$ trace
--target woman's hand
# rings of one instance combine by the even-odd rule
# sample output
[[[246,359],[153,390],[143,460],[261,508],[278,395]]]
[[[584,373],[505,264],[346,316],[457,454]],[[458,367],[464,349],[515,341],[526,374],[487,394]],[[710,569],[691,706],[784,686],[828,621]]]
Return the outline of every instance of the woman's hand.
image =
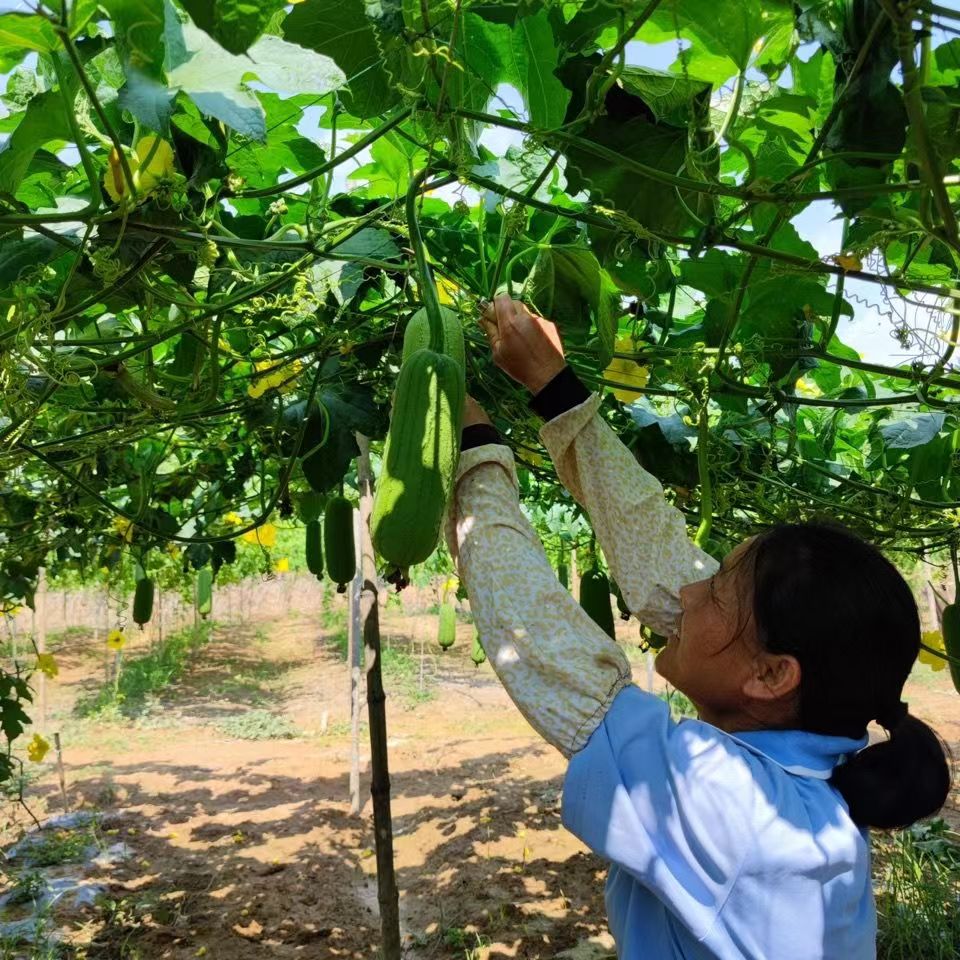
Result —
[[[535,395],[566,366],[561,340],[556,325],[548,320],[530,312],[524,304],[501,294],[485,310],[480,321],[490,343],[495,364]]]
[[[464,429],[468,427],[480,424],[485,424],[492,425],[492,421],[484,410],[475,399],[467,395],[464,402],[463,421],[462,425]]]

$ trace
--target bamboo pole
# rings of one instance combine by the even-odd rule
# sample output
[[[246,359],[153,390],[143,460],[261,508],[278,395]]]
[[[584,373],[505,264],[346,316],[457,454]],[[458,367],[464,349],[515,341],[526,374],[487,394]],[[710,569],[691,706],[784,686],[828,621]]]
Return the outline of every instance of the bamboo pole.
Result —
[[[373,494],[369,455],[369,444],[365,436],[357,434],[360,451],[358,462],[358,480],[360,491],[362,575],[363,579],[360,606],[361,623],[366,656],[368,714],[371,746],[371,791],[374,819],[377,873],[383,960],[401,960],[399,915],[399,899],[394,866],[385,698],[381,674],[377,574],[369,523],[372,510]]]
[[[350,809],[352,815],[358,815],[362,807],[360,795],[360,763],[359,754],[361,699],[361,672],[363,656],[360,603],[363,580],[362,569],[362,512],[358,511],[354,515],[355,548],[357,561],[357,572],[350,586],[350,604],[348,630],[348,658],[349,706],[351,725],[351,762],[349,787],[351,804]],[[358,459],[358,476],[362,468]]]

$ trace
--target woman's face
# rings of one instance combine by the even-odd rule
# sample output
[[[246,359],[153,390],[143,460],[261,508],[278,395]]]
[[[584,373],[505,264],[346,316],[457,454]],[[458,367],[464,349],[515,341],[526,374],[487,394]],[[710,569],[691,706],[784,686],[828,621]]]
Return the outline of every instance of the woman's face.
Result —
[[[751,609],[750,580],[737,564],[750,541],[744,541],[725,557],[720,569],[714,576],[688,584],[680,590],[682,612],[677,631],[656,657],[656,670],[670,683],[685,694],[696,706],[703,719],[721,726],[717,719],[743,710],[745,701],[744,688],[755,673],[758,654],[762,653],[757,642]]]

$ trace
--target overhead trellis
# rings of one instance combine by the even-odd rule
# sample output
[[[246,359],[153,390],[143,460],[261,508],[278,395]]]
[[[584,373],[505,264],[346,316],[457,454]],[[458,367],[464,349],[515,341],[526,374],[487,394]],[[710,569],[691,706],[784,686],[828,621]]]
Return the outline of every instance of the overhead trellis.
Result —
[[[455,0],[308,0],[294,5],[158,0],[50,0],[32,12],[0,15],[0,69],[8,71],[0,171],[0,599],[30,600],[38,568],[107,567],[130,542],[141,559],[166,542],[215,545],[292,510],[299,491],[339,488],[356,454],[355,432],[382,439],[404,323],[420,304],[402,201],[412,179],[425,169],[420,220],[444,299],[462,308],[469,345],[468,388],[493,412],[528,471],[523,491],[544,506],[564,498],[541,452],[525,397],[492,367],[474,319],[478,301],[506,287],[556,320],[583,380],[608,392],[603,414],[689,516],[701,542],[716,552],[770,523],[828,513],[892,548],[926,554],[955,542],[960,507],[957,342],[960,327],[957,210],[960,193],[960,15],[940,5],[879,0],[789,0],[508,3]],[[891,366],[861,357],[837,335],[841,322],[866,306],[884,315],[909,361]],[[842,245],[825,258],[799,234],[794,220],[812,204],[843,220]],[[634,39],[677,51],[666,73],[638,64]]]

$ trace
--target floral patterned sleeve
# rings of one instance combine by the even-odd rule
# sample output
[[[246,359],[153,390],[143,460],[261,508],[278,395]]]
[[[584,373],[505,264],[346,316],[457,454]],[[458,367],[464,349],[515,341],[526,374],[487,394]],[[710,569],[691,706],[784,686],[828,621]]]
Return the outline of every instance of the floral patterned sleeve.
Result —
[[[569,758],[584,746],[618,693],[630,682],[630,667],[623,652],[590,618],[557,579],[534,530],[520,509],[514,462],[510,449],[494,441],[462,451],[447,523],[447,540],[470,597],[471,610],[485,652],[512,699],[537,732]]]
[[[713,575],[719,564],[688,538],[683,514],[665,501],[662,485],[642,468],[598,412],[601,397],[594,395],[548,420],[541,429],[540,436],[550,454],[562,484],[586,510],[608,564],[630,611],[642,622],[663,635],[673,632],[680,613],[679,590],[684,584]]]

